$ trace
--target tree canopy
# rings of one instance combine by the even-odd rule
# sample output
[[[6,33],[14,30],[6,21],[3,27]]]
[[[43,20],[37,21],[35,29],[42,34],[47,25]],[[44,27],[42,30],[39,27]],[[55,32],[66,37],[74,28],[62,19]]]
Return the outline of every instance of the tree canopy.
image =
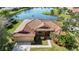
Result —
[[[10,46],[8,46],[9,44],[9,39],[10,41],[9,37],[10,39],[10,33],[8,33],[6,27],[4,25],[4,18],[1,18],[0,16],[0,50],[3,51],[7,50],[5,51],[10,50]]]

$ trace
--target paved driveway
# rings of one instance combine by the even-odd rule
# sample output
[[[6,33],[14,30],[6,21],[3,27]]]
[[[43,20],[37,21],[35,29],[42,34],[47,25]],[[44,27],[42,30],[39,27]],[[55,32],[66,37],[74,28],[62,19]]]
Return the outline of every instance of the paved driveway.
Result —
[[[13,50],[14,51],[30,51],[31,46],[31,42],[17,42],[14,47]]]

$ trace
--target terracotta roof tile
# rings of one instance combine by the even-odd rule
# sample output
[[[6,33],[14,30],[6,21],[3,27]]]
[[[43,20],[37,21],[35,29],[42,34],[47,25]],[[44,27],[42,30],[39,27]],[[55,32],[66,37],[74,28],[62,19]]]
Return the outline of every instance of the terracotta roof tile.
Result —
[[[51,21],[49,20],[33,20],[23,25],[23,28],[20,27],[19,30],[16,31],[14,31],[19,33],[14,34],[14,37],[18,38],[17,37],[22,37],[21,40],[23,37],[25,37],[27,41],[29,39],[29,37],[31,37],[34,38],[35,35],[35,31],[55,31],[56,34],[59,34],[61,30],[61,28],[57,25]],[[47,28],[41,28],[41,27],[47,27]],[[27,33],[28,31],[29,33]],[[21,30],[20,29],[21,28]],[[19,32],[19,31],[21,31]],[[25,23],[25,22],[24,23]],[[20,25],[21,26],[21,25]],[[21,32],[21,33],[20,32]],[[28,39],[27,38],[28,38]]]

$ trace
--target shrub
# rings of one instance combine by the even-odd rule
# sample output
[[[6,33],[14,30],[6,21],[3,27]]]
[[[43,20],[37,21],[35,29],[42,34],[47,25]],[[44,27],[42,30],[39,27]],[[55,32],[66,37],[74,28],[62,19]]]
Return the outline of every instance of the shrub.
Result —
[[[12,24],[8,26],[7,29],[9,29],[13,28],[13,24]]]
[[[13,48],[15,43],[10,43],[6,44],[4,47],[3,45],[2,51],[11,51]]]
[[[14,24],[18,23],[15,19],[12,23]]]
[[[42,44],[42,40],[41,40],[40,36],[35,36],[34,40],[35,44],[38,44],[36,45],[41,44]]]
[[[74,37],[69,34],[65,35],[61,35],[59,38],[59,40],[60,44],[61,44],[67,48],[67,49],[71,50],[77,48],[76,41]]]

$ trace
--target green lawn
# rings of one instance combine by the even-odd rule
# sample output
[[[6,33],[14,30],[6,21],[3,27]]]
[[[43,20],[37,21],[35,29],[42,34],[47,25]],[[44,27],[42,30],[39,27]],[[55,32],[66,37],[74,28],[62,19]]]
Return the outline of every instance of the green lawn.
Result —
[[[48,44],[47,40],[42,40],[42,45],[48,45]]]
[[[44,12],[41,14],[50,15],[51,15],[51,12]]]
[[[66,48],[55,46],[53,44],[52,48],[31,48],[31,51],[68,51]]]
[[[16,24],[13,24],[13,28],[9,29],[8,28],[8,32],[12,33],[17,29],[15,28],[19,28],[18,27],[22,22],[22,20],[18,20]]]
[[[21,9],[17,10],[19,11],[10,11],[9,13],[10,15],[14,15],[26,10],[28,10],[28,8],[23,8]]]
[[[69,18],[68,19],[72,17],[69,15],[61,14],[56,16],[60,17],[64,17],[65,19]],[[44,12],[41,14],[50,15],[51,15],[51,12]]]
[[[13,11],[11,10],[7,10],[9,15],[12,16],[17,14],[23,11],[28,10],[28,8],[21,8],[21,9]],[[5,15],[1,13],[5,10],[4,9],[0,9],[0,16],[1,16]]]
[[[68,19],[72,17],[69,15],[61,14],[58,16],[65,18],[63,19]]]

